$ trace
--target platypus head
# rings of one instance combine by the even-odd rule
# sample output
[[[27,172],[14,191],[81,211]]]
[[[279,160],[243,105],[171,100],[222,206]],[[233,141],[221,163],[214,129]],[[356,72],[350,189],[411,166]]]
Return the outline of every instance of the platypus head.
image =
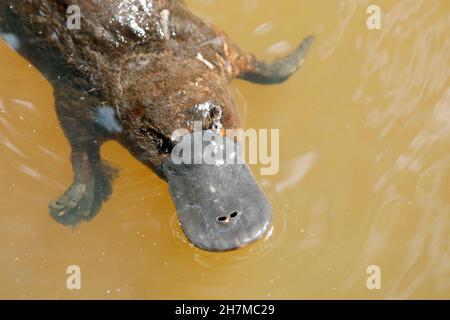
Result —
[[[225,251],[235,249],[250,243],[264,235],[270,226],[271,218],[271,205],[264,193],[258,185],[249,168],[240,156],[239,145],[231,139],[217,134],[210,130],[203,130],[184,135],[163,163],[163,174],[167,178],[171,195],[175,203],[181,227],[190,241],[199,248],[210,251]]]
[[[126,144],[135,155],[168,182],[171,195],[175,204],[181,226],[190,242],[202,249],[210,251],[225,251],[241,247],[261,237],[269,229],[271,220],[271,206],[264,193],[258,185],[249,168],[240,157],[238,152],[229,152],[238,149],[234,138],[223,137],[229,131],[240,127],[238,116],[228,79],[214,68],[210,68],[193,56],[191,60],[162,53],[150,62],[145,61],[146,57],[135,57],[127,65],[130,71],[122,73],[123,87],[121,101],[125,101],[119,109],[119,118],[124,128],[123,134],[127,137]],[[211,149],[219,154],[226,146],[227,152],[221,156],[216,156],[210,159]]]

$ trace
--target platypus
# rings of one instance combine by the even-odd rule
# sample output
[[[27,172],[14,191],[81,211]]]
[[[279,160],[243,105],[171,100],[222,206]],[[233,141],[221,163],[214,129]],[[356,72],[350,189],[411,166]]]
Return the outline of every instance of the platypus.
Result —
[[[71,158],[74,175],[73,182],[59,199],[49,204],[51,218],[64,225],[73,226],[91,219],[100,211],[103,202],[112,194],[112,181],[118,172],[100,158],[100,147],[105,141],[116,140],[136,158],[169,183],[169,190],[176,207],[181,227],[190,242],[199,248],[210,251],[227,251],[249,244],[264,235],[270,227],[272,214],[271,204],[245,163],[217,162],[213,164],[174,163],[171,153],[184,137],[210,132],[236,143],[235,138],[227,138],[225,129],[241,128],[238,113],[230,86],[231,80],[237,78],[260,84],[279,84],[286,80],[299,69],[313,41],[313,36],[307,36],[291,54],[268,63],[259,60],[252,54],[243,52],[222,30],[193,14],[182,0],[2,0],[0,6],[0,30],[6,40],[13,43],[16,50],[42,73],[53,87],[57,115],[71,147]],[[68,28],[69,14],[79,11],[81,17],[79,28]],[[185,136],[173,136],[180,129],[184,130]],[[195,128],[196,121],[201,123],[200,128]]]

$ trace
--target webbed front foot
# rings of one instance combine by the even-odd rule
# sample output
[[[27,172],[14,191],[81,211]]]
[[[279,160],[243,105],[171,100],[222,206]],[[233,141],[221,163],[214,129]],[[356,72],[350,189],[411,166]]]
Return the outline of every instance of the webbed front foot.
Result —
[[[104,201],[108,198],[112,191],[111,181],[117,176],[118,171],[111,166],[101,161],[100,162],[98,150],[91,150],[84,151],[73,151],[72,159],[75,175],[74,182],[60,198],[49,205],[50,213],[53,219],[62,224],[68,226],[76,226],[83,221],[89,221],[98,213]]]
[[[84,220],[89,220],[91,217],[91,211],[94,195],[92,183],[87,184],[77,183],[72,184],[66,192],[57,200],[50,203],[50,215],[58,222],[64,225],[71,226],[75,226]]]

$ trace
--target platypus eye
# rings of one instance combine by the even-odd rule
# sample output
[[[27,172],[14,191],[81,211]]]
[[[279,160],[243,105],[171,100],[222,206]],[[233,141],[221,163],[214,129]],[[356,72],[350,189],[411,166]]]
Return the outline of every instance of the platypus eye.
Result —
[[[157,130],[151,127],[147,126],[138,129],[140,133],[141,134],[146,136],[154,140],[157,145],[160,152],[163,153],[169,153],[172,151],[174,144],[172,140]]]

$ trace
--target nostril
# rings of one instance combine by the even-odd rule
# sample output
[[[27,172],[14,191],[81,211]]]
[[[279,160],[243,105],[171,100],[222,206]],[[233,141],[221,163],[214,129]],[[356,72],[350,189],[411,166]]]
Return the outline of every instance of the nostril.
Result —
[[[230,213],[226,216],[221,216],[217,217],[217,221],[223,223],[228,223],[232,221],[234,219],[238,217],[239,213],[240,212],[235,211]]]
[[[235,211],[229,214],[230,219],[231,218],[236,218],[239,214],[239,212]]]
[[[228,222],[229,218],[228,220],[228,217],[224,216],[221,216],[217,218],[217,221],[222,222]]]

